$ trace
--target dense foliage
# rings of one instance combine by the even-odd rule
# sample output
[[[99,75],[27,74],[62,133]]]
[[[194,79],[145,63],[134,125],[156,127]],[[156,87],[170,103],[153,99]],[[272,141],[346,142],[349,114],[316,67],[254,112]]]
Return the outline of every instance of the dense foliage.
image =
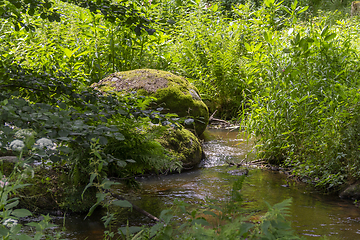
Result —
[[[29,161],[68,168],[68,177],[73,184],[86,189],[95,185],[101,190],[109,186],[106,177],[112,175],[129,180],[135,173],[178,169],[180,165],[169,156],[164,148],[155,141],[168,121],[173,121],[155,110],[145,110],[151,99],[125,95],[103,95],[88,86],[114,72],[140,68],[150,68],[168,70],[189,78],[198,88],[211,111],[218,110],[218,116],[229,119],[239,119],[258,140],[257,150],[260,157],[272,163],[283,164],[292,168],[295,175],[324,189],[335,190],[343,183],[359,179],[359,85],[359,17],[348,18],[350,1],[294,1],[256,0],[252,1],[232,0],[206,1],[197,0],[181,1],[164,0],[150,1],[69,1],[5,0],[0,2],[0,155],[16,155]],[[3,213],[1,229],[8,234],[17,234],[21,229],[3,224],[29,214],[26,210],[12,211],[18,200],[10,197],[24,179],[15,177],[8,172],[3,182],[20,181],[2,188],[1,209]],[[248,231],[251,227],[240,221],[226,226],[220,232],[225,235],[240,226]],[[214,238],[219,231],[194,227],[188,227],[190,235],[197,236],[199,229]],[[279,215],[270,213],[271,224],[279,220],[286,233],[288,226]],[[159,237],[174,234],[166,226],[158,227]],[[16,165],[17,176],[21,176],[23,167],[28,170],[27,165]],[[154,124],[162,123],[149,135],[147,131]],[[98,194],[98,205],[107,195]],[[170,223],[170,217],[164,213],[163,218]],[[260,231],[268,223],[264,219]],[[344,12],[334,11],[343,7]],[[254,239],[263,237],[255,234]],[[253,230],[243,235],[257,232]]]

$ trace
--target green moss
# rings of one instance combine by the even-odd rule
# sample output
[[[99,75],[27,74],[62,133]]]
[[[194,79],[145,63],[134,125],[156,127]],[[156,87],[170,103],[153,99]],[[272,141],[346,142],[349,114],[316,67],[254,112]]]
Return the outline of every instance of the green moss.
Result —
[[[183,163],[183,167],[186,168],[193,167],[199,164],[202,158],[202,148],[200,143],[197,137],[191,132],[184,128],[182,129],[170,129],[165,133],[163,137],[158,140],[160,144],[170,151],[172,155]]]

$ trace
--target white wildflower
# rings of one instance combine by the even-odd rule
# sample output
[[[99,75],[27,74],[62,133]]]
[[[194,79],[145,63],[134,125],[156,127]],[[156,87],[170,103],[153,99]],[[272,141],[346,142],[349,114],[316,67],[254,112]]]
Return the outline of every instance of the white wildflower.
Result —
[[[50,139],[44,138],[40,138],[42,139],[38,139],[36,142],[36,143],[39,147],[40,148],[51,148],[53,147],[53,143]]]
[[[34,136],[36,133],[31,129],[21,129],[19,130],[15,133],[15,137],[18,138],[26,139],[28,137]]]
[[[4,225],[7,227],[11,228],[12,227],[17,225],[18,224],[18,220],[10,218],[8,219],[6,219],[3,224]]]
[[[25,146],[24,142],[21,140],[15,140],[11,142],[10,145],[10,149],[14,150],[15,151],[21,151]]]

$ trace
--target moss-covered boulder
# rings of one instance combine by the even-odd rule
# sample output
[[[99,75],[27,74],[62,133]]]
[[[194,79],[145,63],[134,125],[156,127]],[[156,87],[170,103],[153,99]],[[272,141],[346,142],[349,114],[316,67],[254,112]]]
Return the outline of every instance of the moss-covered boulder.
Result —
[[[198,165],[201,161],[203,157],[203,153],[201,145],[197,137],[193,133],[188,130],[184,128],[178,129],[169,128],[165,134],[159,139],[157,141],[168,150],[173,157],[177,158],[177,160],[181,161],[183,169],[187,169],[192,168]]]
[[[96,88],[100,87],[102,91],[137,91],[139,95],[154,96],[157,100],[157,104],[161,106],[164,105],[165,109],[169,112],[178,114],[181,117],[192,117],[195,121],[194,125],[186,126],[189,130],[194,130],[195,135],[199,136],[203,133],[208,123],[209,117],[208,109],[200,97],[197,89],[184,78],[165,71],[146,69],[139,69],[136,70],[114,73],[92,86]]]

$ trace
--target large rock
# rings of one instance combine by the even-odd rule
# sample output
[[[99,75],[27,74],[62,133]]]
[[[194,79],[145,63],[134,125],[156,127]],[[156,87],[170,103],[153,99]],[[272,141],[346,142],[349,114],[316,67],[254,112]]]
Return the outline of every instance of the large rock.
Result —
[[[339,198],[351,199],[355,200],[359,200],[360,198],[360,182],[357,182],[352,184],[347,187],[342,191],[341,192],[339,196],[341,197]]]
[[[92,85],[95,88],[102,85],[101,89],[106,91],[110,90],[121,91],[137,91],[139,95],[150,95],[156,97],[158,105],[164,104],[168,112],[175,113],[182,117],[192,117],[195,121],[195,126],[185,126],[191,130],[195,130],[194,132],[198,137],[203,133],[208,123],[209,117],[208,109],[200,97],[197,89],[186,80],[185,78],[177,76],[169,72],[149,69],[140,69],[136,70],[114,73],[97,83]]]

